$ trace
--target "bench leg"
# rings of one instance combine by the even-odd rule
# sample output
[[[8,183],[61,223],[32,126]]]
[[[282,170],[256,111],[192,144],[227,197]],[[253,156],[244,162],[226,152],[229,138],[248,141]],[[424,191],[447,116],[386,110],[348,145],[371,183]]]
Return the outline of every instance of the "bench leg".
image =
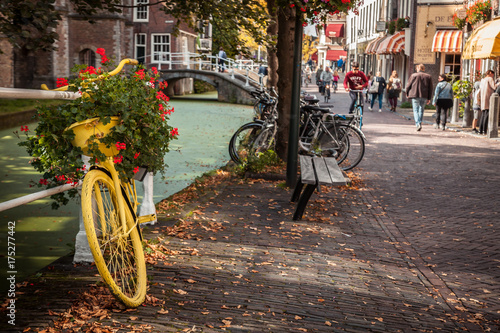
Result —
[[[316,185],[307,184],[299,200],[295,211],[293,216],[293,220],[301,220],[307,204],[312,194],[316,188]]]
[[[299,199],[300,195],[301,192],[303,188],[303,184],[300,179],[299,178],[294,189],[291,200],[292,203],[295,202]]]

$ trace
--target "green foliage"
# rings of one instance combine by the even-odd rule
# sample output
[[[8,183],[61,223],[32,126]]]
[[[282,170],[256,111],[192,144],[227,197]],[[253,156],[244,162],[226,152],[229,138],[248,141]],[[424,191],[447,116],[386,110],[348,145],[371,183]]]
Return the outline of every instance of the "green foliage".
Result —
[[[452,85],[455,98],[459,99],[459,113],[462,117],[465,111],[465,101],[471,96],[473,89],[473,85],[470,81],[464,80],[456,80]]]
[[[202,93],[216,90],[216,88],[212,85],[204,81],[200,80],[194,80],[194,92],[197,93]]]
[[[59,100],[45,100],[23,99],[0,99],[0,114],[3,113],[18,112],[35,110],[36,107],[40,105],[55,105],[65,103]]]
[[[83,91],[82,97],[70,102],[54,106],[41,106],[37,109],[39,122],[33,135],[25,125],[20,130],[26,133],[26,139],[20,143],[33,158],[30,165],[43,174],[43,178],[32,184],[42,187],[52,187],[66,183],[75,184],[81,179],[85,172],[81,156],[83,152],[80,147],[74,147],[71,143],[75,136],[74,131],[66,129],[74,123],[96,117],[105,124],[109,123],[112,116],[119,116],[119,123],[103,138],[97,133],[88,139],[88,151],[86,155],[92,156],[90,163],[94,166],[107,157],[99,150],[99,142],[113,149],[115,166],[121,178],[125,180],[132,178],[140,166],[148,166],[148,171],[164,173],[166,167],[164,156],[169,149],[169,141],[176,138],[178,132],[167,124],[169,114],[174,111],[165,103],[168,99],[159,88],[166,88],[162,85],[154,86],[155,81],[159,76],[155,69],[147,71],[139,65],[127,73],[123,71],[113,76],[90,67],[82,71],[80,65],[73,70],[78,74],[75,79],[69,81],[69,91]],[[76,190],[61,193],[52,197],[55,201],[52,207],[57,208],[61,204],[67,204],[68,198],[76,195]],[[111,60],[107,59],[106,64],[114,66]]]
[[[281,165],[283,163],[274,150],[269,150],[255,155],[250,153],[246,160],[243,161],[243,163],[239,165],[237,171],[239,174],[243,174],[246,172],[252,172],[257,173],[262,171],[269,167]]]

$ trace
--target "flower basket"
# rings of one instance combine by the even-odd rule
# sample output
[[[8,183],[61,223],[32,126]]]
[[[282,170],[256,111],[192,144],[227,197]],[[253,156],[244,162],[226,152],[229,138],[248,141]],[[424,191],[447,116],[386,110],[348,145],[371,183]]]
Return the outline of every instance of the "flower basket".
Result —
[[[74,147],[78,147],[82,150],[84,154],[88,154],[88,146],[95,142],[97,142],[99,149],[105,156],[110,157],[118,155],[118,150],[112,146],[108,147],[105,143],[101,142],[101,138],[103,138],[108,134],[109,134],[112,128],[119,124],[120,118],[115,116],[116,117],[111,117],[111,121],[105,125],[99,118],[93,118],[78,122],[73,124],[64,131],[72,130],[75,136],[71,143]]]
[[[48,107],[42,106],[37,109],[39,122],[33,135],[25,125],[20,129],[26,133],[26,139],[20,143],[32,157],[31,165],[44,176],[39,180],[31,183],[41,187],[52,187],[68,183],[77,183],[84,175],[86,170],[81,155],[91,156],[90,165],[96,165],[112,156],[120,178],[125,181],[133,178],[139,173],[140,167],[147,166],[150,172],[164,174],[167,166],[164,157],[169,150],[169,142],[177,137],[178,130],[168,125],[169,116],[174,110],[168,104],[168,98],[163,92],[167,83],[158,82],[159,74],[155,67],[148,70],[142,66],[127,66],[128,71],[121,71],[125,63],[136,64],[136,61],[128,60],[122,61],[116,69],[109,71],[115,67],[112,61],[106,57],[102,49],[97,50],[106,69],[89,67],[80,65],[74,68],[75,76],[69,79],[64,78],[58,79],[58,85],[65,86],[67,90],[82,92],[82,97],[67,103]],[[68,202],[68,198],[76,195],[76,190],[57,194],[52,207],[56,208]]]
[[[482,0],[478,0],[468,7],[466,11],[467,18],[467,22],[471,24],[471,25],[475,25],[480,22],[488,20],[491,13],[491,0],[484,1]]]

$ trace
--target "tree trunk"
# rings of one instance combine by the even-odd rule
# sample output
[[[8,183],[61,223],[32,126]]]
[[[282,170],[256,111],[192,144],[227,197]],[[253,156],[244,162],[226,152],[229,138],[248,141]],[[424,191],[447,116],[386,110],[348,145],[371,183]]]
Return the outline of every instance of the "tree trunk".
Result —
[[[277,87],[278,79],[278,60],[276,50],[276,46],[272,45],[267,47],[268,61],[268,78],[267,85],[270,87]],[[267,6],[271,21],[268,26],[266,31],[269,36],[273,36],[275,39],[278,34],[278,26],[276,4],[276,0],[267,0]]]
[[[284,160],[287,159],[289,135],[291,103],[293,74],[293,61],[294,47],[295,13],[295,8],[285,7],[281,7],[278,11],[278,38],[277,47],[278,69],[277,73],[279,78],[277,85],[279,94],[278,107],[279,118],[278,119],[278,129],[276,147],[276,151],[279,157]]]

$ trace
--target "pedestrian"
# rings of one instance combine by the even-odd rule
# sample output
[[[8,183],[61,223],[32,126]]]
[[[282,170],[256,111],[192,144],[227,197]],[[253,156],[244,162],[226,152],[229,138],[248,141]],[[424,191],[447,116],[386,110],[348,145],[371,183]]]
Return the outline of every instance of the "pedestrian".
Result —
[[[453,106],[453,90],[452,85],[448,82],[448,78],[446,74],[440,74],[438,77],[438,83],[436,86],[433,100],[433,104],[436,108],[436,123],[434,124],[434,128],[438,128],[444,131],[446,127],[446,123],[448,114],[448,110]]]
[[[410,76],[406,85],[406,93],[408,98],[412,100],[412,104],[416,129],[419,132],[422,128],[422,120],[424,112],[425,105],[430,103],[432,98],[433,88],[432,79],[430,75],[425,72],[425,66],[422,64],[418,64],[416,67],[416,72]]]
[[[338,82],[340,77],[338,73],[338,70],[335,70],[333,73],[333,78],[334,92],[336,93],[338,86]]]
[[[485,77],[481,80],[480,85],[480,98],[481,104],[480,102],[482,112],[481,116],[479,120],[479,134],[487,134],[489,113],[490,103],[490,98],[496,88],[496,85],[494,81],[494,74],[493,70],[488,70],[485,75]]]
[[[261,65],[259,68],[258,73],[259,77],[259,81],[260,85],[262,85],[264,80],[264,77],[268,75],[268,70],[266,65],[262,64]]]
[[[344,60],[342,58],[338,58],[340,59],[337,62],[337,69],[338,67],[341,71],[342,69],[342,73],[344,72],[343,70]]]
[[[307,88],[308,83],[309,83],[313,82],[311,80],[311,73],[312,75],[311,69],[309,65],[307,65],[305,71],[305,84]]]
[[[369,80],[368,87],[368,88],[365,94],[366,103],[371,103],[371,98],[370,100],[371,95],[368,92],[368,91],[370,88],[371,83],[373,78],[373,74],[372,71],[370,71],[367,76],[368,82]]]
[[[318,66],[316,73],[316,83],[318,87],[319,91],[319,93],[323,93],[322,92],[321,75],[323,71],[322,67],[320,66]]]
[[[381,76],[381,73],[382,72],[378,71],[371,81],[370,91],[371,97],[371,101],[370,105],[369,110],[372,111],[374,103],[375,103],[375,99],[378,98],[379,106],[379,112],[382,112],[383,98],[384,92],[387,84],[386,83],[385,78]]]
[[[333,78],[333,74],[328,66],[325,69],[325,71],[323,71],[320,78],[322,83],[323,89],[323,94],[327,93],[325,90],[326,85],[327,85],[331,82]]]
[[[350,103],[349,113],[351,114],[353,113],[358,92],[353,92],[352,90],[362,90],[368,86],[368,80],[366,76],[363,72],[359,70],[359,62],[354,62],[351,64],[352,70],[345,74],[345,78],[343,83],[345,90],[349,92],[349,95],[351,99],[351,105]],[[361,94],[363,92],[359,92]]]
[[[479,134],[478,127],[478,123],[482,113],[481,109],[480,88],[480,80],[478,80],[474,83],[473,94],[473,113],[472,132],[478,134]]]
[[[226,53],[221,46],[219,52],[218,56],[219,68],[219,72],[224,72],[225,70],[225,60],[227,57]]]
[[[388,83],[388,97],[392,112],[395,112],[396,110],[399,96],[402,89],[402,83],[398,76],[397,71],[393,70]]]

